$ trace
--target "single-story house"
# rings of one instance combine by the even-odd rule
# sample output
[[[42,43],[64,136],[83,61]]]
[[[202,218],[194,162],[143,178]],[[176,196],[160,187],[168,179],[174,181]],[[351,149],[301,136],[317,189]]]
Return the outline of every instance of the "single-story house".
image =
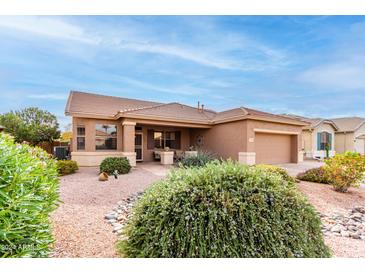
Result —
[[[167,147],[176,153],[182,153],[192,148],[201,150],[210,151],[223,158],[230,158],[246,164],[264,163],[273,164],[290,162],[295,163],[302,161],[303,155],[301,148],[302,128],[309,123],[290,118],[242,107],[220,112],[207,109],[202,104],[194,107],[178,103],[162,103],[94,94],[75,91],[71,91],[66,105],[65,114],[72,117],[73,136],[71,150],[72,159],[76,160],[80,166],[97,166],[107,156],[126,156],[133,167],[139,161],[153,161],[159,152],[163,152]]]
[[[0,125],[0,132],[4,131],[4,127]]]
[[[329,151],[329,157],[333,157],[336,153],[335,148],[335,133],[338,129],[337,125],[333,121],[328,119],[316,118],[309,118],[300,116],[290,115],[283,115],[285,116],[297,119],[308,123],[308,125],[303,128],[302,137],[302,148],[304,151],[304,157],[310,159],[314,158],[317,159],[322,159],[327,157],[326,152],[327,147]]]
[[[347,117],[345,118],[337,118],[332,120],[336,125],[338,127],[338,131],[336,131],[336,138],[335,149],[337,153],[342,153],[348,151],[352,151],[360,153],[365,155],[365,118],[357,117]]]

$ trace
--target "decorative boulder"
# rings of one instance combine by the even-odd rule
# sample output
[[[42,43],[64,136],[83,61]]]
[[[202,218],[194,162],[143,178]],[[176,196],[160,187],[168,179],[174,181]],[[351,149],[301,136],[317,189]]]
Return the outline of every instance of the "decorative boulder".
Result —
[[[108,181],[108,174],[105,172],[103,172],[99,174],[99,181]]]

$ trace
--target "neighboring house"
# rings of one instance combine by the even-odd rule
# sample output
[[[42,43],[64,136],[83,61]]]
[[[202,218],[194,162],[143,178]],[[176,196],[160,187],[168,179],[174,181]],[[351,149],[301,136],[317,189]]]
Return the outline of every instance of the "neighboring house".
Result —
[[[4,131],[4,127],[0,125],[0,132]]]
[[[336,139],[335,148],[337,153],[342,153],[348,151],[353,151],[358,152],[364,155],[365,153],[365,118],[355,117],[348,117],[344,118],[331,119],[337,125],[338,129],[336,133]]]
[[[96,166],[107,156],[126,156],[133,166],[138,161],[153,161],[155,152],[161,151],[168,147],[176,153],[186,151],[192,146],[198,149],[210,151],[224,158],[230,158],[247,164],[262,163],[267,163],[271,164],[292,162],[296,163],[302,160],[301,143],[301,129],[309,123],[294,119],[242,107],[220,112],[204,109],[204,105],[196,107],[189,106],[178,103],[160,103],[71,91],[65,110],[66,115],[72,116],[73,133],[72,142],[72,159],[76,160],[81,166]]]
[[[333,157],[336,153],[335,146],[335,132],[339,129],[336,125],[332,120],[319,118],[310,118],[288,114],[290,115],[284,115],[284,116],[293,118],[309,123],[309,125],[303,128],[302,137],[302,148],[304,152],[304,158],[313,158],[322,159],[326,157],[326,147],[329,151],[329,157]]]

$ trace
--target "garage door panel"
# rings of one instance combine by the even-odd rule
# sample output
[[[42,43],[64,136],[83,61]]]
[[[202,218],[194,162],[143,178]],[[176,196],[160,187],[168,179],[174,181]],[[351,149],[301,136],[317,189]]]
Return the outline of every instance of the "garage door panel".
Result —
[[[291,135],[279,134],[260,133],[256,133],[255,138],[256,163],[261,164],[261,163],[272,164],[291,163]]]

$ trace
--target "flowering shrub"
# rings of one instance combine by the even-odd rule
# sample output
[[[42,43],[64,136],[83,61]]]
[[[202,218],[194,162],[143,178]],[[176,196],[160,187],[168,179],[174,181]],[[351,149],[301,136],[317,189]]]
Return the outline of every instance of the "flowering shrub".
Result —
[[[49,214],[57,208],[59,196],[58,192],[59,186],[57,167],[57,163],[46,152],[39,148],[34,148],[27,145],[19,145],[14,143],[12,138],[6,135],[0,133],[0,241],[0,257],[47,257],[50,247],[53,242],[49,218]]]
[[[297,179],[304,181],[315,182],[325,184],[331,184],[331,182],[327,175],[326,175],[325,171],[323,167],[318,167],[320,168],[314,168],[307,170],[304,172],[300,173],[297,175]]]
[[[342,192],[346,192],[349,187],[358,187],[360,182],[364,178],[365,166],[365,157],[358,153],[348,151],[343,154],[336,154],[333,158],[325,160],[325,166],[323,167],[326,175],[332,183],[336,191]]]
[[[221,162],[211,162],[200,168],[186,168],[173,170],[167,178],[151,186],[140,199],[133,211],[133,215],[123,232],[126,237],[118,244],[119,250],[124,257],[196,257],[200,258],[225,257],[330,257],[330,252],[323,240],[320,226],[321,222],[316,212],[303,195],[299,193],[292,181],[287,181],[281,176],[260,168],[243,165],[231,161]]]

